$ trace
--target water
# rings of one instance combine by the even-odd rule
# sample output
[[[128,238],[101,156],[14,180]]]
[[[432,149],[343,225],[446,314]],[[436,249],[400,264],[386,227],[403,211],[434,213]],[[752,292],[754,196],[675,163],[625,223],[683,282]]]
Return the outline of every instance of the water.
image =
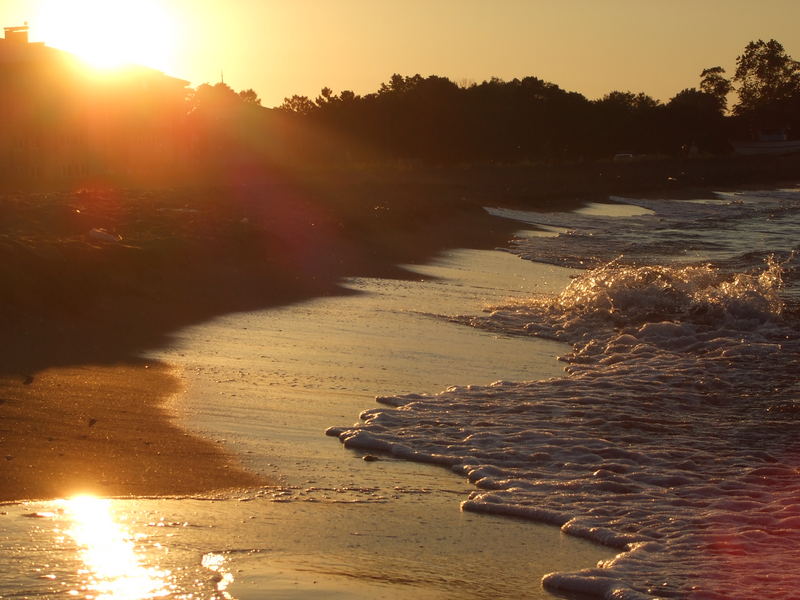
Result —
[[[800,190],[727,194],[700,201],[617,200],[649,209],[647,213],[613,218],[590,214],[513,214],[517,218],[561,229],[556,237],[528,237],[515,243],[513,252],[530,260],[586,268],[557,295],[531,298],[495,307],[484,315],[448,319],[488,331],[559,340],[570,344],[573,350],[564,356],[568,378],[529,382],[501,381],[489,386],[459,386],[434,395],[390,395],[378,400],[389,407],[366,411],[359,426],[330,428],[347,447],[385,452],[395,456],[443,465],[469,479],[477,487],[461,504],[466,511],[514,516],[557,525],[566,533],[615,548],[620,554],[592,569],[549,574],[543,581],[549,590],[609,598],[794,598],[800,588],[800,444],[800,409],[797,251],[800,228]]]
[[[275,501],[253,495],[215,499],[111,499],[81,498],[3,507],[0,558],[4,566],[0,579],[2,598],[86,598],[112,600],[151,598],[199,599],[322,598],[512,598],[522,589],[538,589],[538,574],[527,566],[534,561],[551,570],[562,562],[591,564],[598,552],[587,544],[560,538],[552,528],[458,512],[456,499],[464,490],[456,483],[444,501],[429,487],[395,491],[394,498],[366,503],[311,500]],[[436,482],[422,467],[419,482],[425,486]],[[497,565],[494,556],[508,556],[507,564]]]

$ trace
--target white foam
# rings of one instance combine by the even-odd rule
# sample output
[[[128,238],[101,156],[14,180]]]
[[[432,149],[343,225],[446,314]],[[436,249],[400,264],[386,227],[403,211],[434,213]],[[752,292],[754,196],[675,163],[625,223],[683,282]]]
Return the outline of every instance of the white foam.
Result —
[[[558,213],[541,213],[492,209],[491,213],[540,226],[561,228],[561,233],[554,239],[531,237],[515,240],[510,250],[525,259],[575,268],[593,268],[615,260],[631,264],[660,264],[682,261],[717,261],[735,258],[762,246],[772,252],[790,251],[796,243],[795,233],[800,225],[797,205],[800,195],[799,190],[783,190],[774,192],[755,192],[723,195],[716,201],[612,198],[615,202],[633,205],[652,212],[625,218],[588,214]]]
[[[438,394],[384,397],[378,400],[386,406],[365,411],[357,425],[328,430],[349,447],[366,448],[413,460],[437,463],[467,477],[477,488],[462,504],[464,510],[514,516],[555,524],[566,532],[621,550],[616,558],[581,573],[548,575],[543,581],[549,589],[609,598],[789,598],[800,588],[796,549],[800,546],[800,464],[796,412],[786,407],[798,394],[795,371],[800,355],[800,331],[781,301],[782,268],[775,259],[756,271],[732,272],[709,264],[632,266],[619,261],[580,274],[559,296],[534,298],[496,308],[486,316],[451,319],[506,334],[545,336],[570,343],[573,351],[564,357],[568,378],[452,388]],[[699,220],[720,209],[723,217],[750,218],[749,205],[775,200],[761,198],[719,206],[695,204]]]

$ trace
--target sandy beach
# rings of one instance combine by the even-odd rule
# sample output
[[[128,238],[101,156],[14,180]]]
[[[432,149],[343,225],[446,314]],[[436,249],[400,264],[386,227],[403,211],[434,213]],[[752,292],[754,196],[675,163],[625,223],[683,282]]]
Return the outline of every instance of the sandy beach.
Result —
[[[441,204],[431,204],[441,187],[413,186],[377,205],[366,187],[352,201],[284,188],[146,192],[101,191],[5,197],[0,205],[7,232],[0,240],[3,276],[14,283],[2,295],[5,338],[0,373],[0,403],[3,518],[11,528],[4,552],[22,553],[19,540],[31,535],[43,553],[69,565],[71,551],[53,546],[53,536],[76,520],[79,502],[55,500],[85,493],[118,499],[108,508],[144,540],[152,539],[174,552],[172,560],[153,549],[146,560],[158,567],[172,566],[182,575],[161,582],[187,590],[198,580],[217,589],[227,581],[235,598],[257,598],[266,590],[282,590],[287,598],[304,598],[317,591],[347,598],[510,597],[533,586],[531,597],[550,597],[537,584],[548,571],[580,570],[608,557],[608,548],[561,537],[555,528],[500,517],[459,513],[457,498],[469,494],[469,485],[443,470],[385,457],[375,463],[362,460],[364,452],[325,446],[335,441],[320,435],[327,425],[349,422],[376,394],[441,390],[448,385],[559,376],[553,348],[532,359],[531,348],[494,346],[489,339],[466,339],[477,332],[438,332],[429,336],[463,352],[456,361],[465,373],[444,362],[428,388],[418,372],[435,370],[437,350],[417,343],[383,347],[371,365],[374,387],[359,397],[362,363],[344,360],[371,354],[354,342],[364,336],[385,339],[380,314],[408,310],[439,315],[480,309],[481,289],[500,291],[504,266],[465,251],[441,253],[448,247],[490,248],[503,245],[519,224],[486,215],[487,196],[463,202],[451,188]],[[477,290],[461,308],[437,308],[437,293],[412,287],[439,279],[455,282],[449,293]],[[366,314],[377,309],[377,321],[338,334],[329,325]],[[190,528],[173,540],[148,531],[153,523]],[[553,274],[554,290],[519,287],[520,294],[550,293],[565,286],[569,273]],[[538,208],[569,210],[581,203],[562,198]],[[350,317],[327,306],[349,297],[354,300]],[[536,287],[550,277],[539,264],[526,280]],[[374,555],[389,547],[400,563],[373,561]],[[310,356],[294,338],[323,341]],[[492,542],[492,562],[470,553]],[[421,322],[411,340],[422,340],[431,331]],[[76,572],[68,566],[58,581],[74,581]],[[27,527],[25,518],[42,514],[45,522]],[[22,554],[19,565],[36,565],[35,555]],[[37,586],[28,568],[21,589]],[[337,393],[350,398],[348,408],[339,408]],[[347,349],[325,356],[327,343]],[[266,359],[266,370],[247,361]],[[207,580],[209,568],[223,578]],[[492,364],[478,364],[489,353]],[[6,580],[4,590],[20,586]],[[388,305],[373,301],[384,294]]]
[[[581,205],[587,182],[561,180],[572,171],[557,171],[552,178],[535,185],[528,170],[513,169],[402,173],[385,176],[311,177],[304,184],[289,178],[266,184],[144,191],[101,188],[66,192],[10,193],[0,197],[0,279],[6,282],[0,300],[4,342],[0,351],[0,377],[2,381],[0,455],[5,456],[0,498],[6,500],[59,497],[79,487],[110,495],[166,495],[265,483],[259,476],[242,472],[216,444],[182,432],[164,405],[180,386],[166,365],[138,360],[142,352],[165,345],[172,331],[226,313],[288,304],[310,297],[349,292],[338,287],[342,276],[414,277],[396,264],[424,262],[444,248],[489,248],[505,244],[517,227],[513,222],[488,216],[481,206],[502,204],[542,210],[563,210]],[[621,172],[602,188],[610,192],[665,186],[662,170],[676,167],[670,163],[638,172],[630,165],[615,166]],[[704,176],[701,164],[685,182],[689,186],[724,176],[737,164],[714,161]],[[793,163],[782,160],[774,164],[774,173],[783,174]],[[770,164],[757,163],[750,175],[770,172]]]
[[[564,538],[556,528],[524,521],[464,513],[457,507],[471,485],[443,468],[388,458],[369,462],[322,433],[329,425],[350,422],[361,410],[374,406],[374,396],[392,390],[436,392],[452,384],[491,382],[499,378],[557,377],[562,369],[554,357],[563,350],[561,344],[492,336],[419,313],[479,312],[485,302],[559,288],[568,274],[563,269],[525,263],[509,253],[484,250],[445,251],[428,264],[405,267],[416,275],[403,280],[359,277],[345,279],[349,294],[314,298],[281,307],[224,315],[177,332],[166,349],[153,351],[153,357],[175,365],[186,388],[166,406],[177,408],[182,426],[224,446],[252,471],[270,476],[269,486],[179,497],[117,498],[91,505],[137,540],[138,566],[153,569],[148,587],[210,596],[208,564],[219,570],[226,592],[241,600],[271,596],[283,598],[511,598],[524,588],[532,598],[548,597],[537,583],[545,573],[562,568],[583,568],[609,556],[608,550],[580,540]],[[92,580],[70,569],[75,549],[57,542],[61,532],[79,527],[94,531],[94,520],[83,517],[86,502],[74,499],[5,505],[1,517],[6,530],[0,553],[15,557],[8,575],[0,577],[0,589],[53,590],[59,585],[95,589]],[[34,571],[45,555],[55,582],[39,582]],[[85,563],[83,568],[104,577],[101,564]],[[21,538],[36,549],[24,551]]]
[[[263,477],[242,471],[219,445],[181,430],[167,404],[181,386],[168,365],[136,358],[144,351],[164,345],[171,331],[227,312],[281,305],[313,296],[340,293],[339,278],[350,274],[408,276],[396,263],[420,261],[449,246],[492,246],[506,241],[514,226],[484,214],[477,204],[456,202],[436,186],[413,186],[378,199],[368,187],[337,196],[330,191],[324,196],[292,186],[147,192],[104,189],[71,193],[9,194],[0,199],[4,228],[0,243],[0,275],[8,284],[0,298],[4,343],[0,353],[0,456],[4,456],[0,500],[48,499],[82,491],[111,496],[176,495],[269,483]],[[445,218],[449,223],[441,235],[435,232]]]

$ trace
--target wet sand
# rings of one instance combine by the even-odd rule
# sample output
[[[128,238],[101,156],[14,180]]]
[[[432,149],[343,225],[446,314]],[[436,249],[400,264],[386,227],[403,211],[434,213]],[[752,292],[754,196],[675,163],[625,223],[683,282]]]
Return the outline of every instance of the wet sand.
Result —
[[[485,383],[501,377],[557,377],[562,369],[554,357],[565,349],[553,341],[496,337],[430,315],[478,311],[487,303],[562,288],[570,273],[562,269],[523,261],[508,253],[473,250],[446,251],[427,265],[410,266],[417,278],[404,280],[365,278],[347,279],[348,295],[312,299],[286,307],[226,315],[176,333],[169,349],[156,354],[179,368],[187,387],[174,402],[188,428],[223,444],[256,472],[274,474],[277,485],[202,498],[115,499],[107,504],[109,517],[124,534],[137,561],[109,574],[91,561],[92,551],[77,556],[70,537],[63,544],[64,531],[97,531],[79,500],[43,502],[4,507],[0,519],[6,533],[0,544],[0,590],[42,590],[41,596],[72,589],[89,594],[103,585],[147,572],[147,585],[166,594],[217,597],[224,593],[241,600],[261,598],[386,598],[416,600],[519,597],[552,598],[538,583],[545,572],[588,567],[613,553],[588,542],[563,536],[557,528],[527,521],[462,512],[458,504],[471,492],[471,483],[443,468],[385,457],[371,462],[322,433],[327,426],[351,422],[362,409],[374,407],[374,394],[402,391],[435,392],[450,384]],[[88,549],[107,546],[109,539],[81,539]],[[40,579],[36,567],[46,562],[50,579]]]
[[[390,478],[373,480],[374,465],[361,466],[361,455],[346,458],[338,441],[322,433],[331,426],[351,424],[361,411],[376,407],[375,396],[400,393],[437,393],[452,385],[485,385],[499,379],[522,380],[563,376],[563,365],[556,357],[569,351],[565,345],[549,340],[495,336],[434,315],[480,315],[487,305],[525,299],[537,293],[558,293],[570,280],[571,270],[524,261],[508,252],[480,250],[445,251],[427,265],[406,265],[418,275],[416,279],[351,278],[343,282],[352,293],[344,296],[317,298],[279,308],[231,314],[176,332],[169,347],[152,352],[152,357],[179,366],[187,387],[180,401],[181,420],[192,430],[221,441],[255,472],[276,474],[282,484],[330,488],[346,486],[389,489],[396,485]],[[419,466],[408,462],[406,475],[412,480]],[[459,479],[442,469],[443,481]]]
[[[168,407],[169,400],[181,390],[180,382],[166,365],[155,361],[131,361],[115,365],[89,365],[49,368],[31,375],[0,375],[0,459],[2,466],[0,481],[0,501],[67,497],[80,493],[108,496],[133,495],[139,496],[192,494],[222,487],[251,487],[266,483],[263,478],[244,471],[214,443],[188,434],[172,420]]]

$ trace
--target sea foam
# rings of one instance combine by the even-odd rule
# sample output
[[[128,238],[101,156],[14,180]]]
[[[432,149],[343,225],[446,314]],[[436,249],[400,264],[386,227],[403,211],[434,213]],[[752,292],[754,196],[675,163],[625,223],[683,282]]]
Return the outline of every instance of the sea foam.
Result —
[[[434,395],[386,396],[377,400],[385,406],[364,411],[358,424],[330,429],[346,446],[384,452],[403,458],[440,464],[468,478],[478,488],[461,504],[464,510],[519,517],[559,525],[564,532],[618,549],[618,556],[583,572],[550,574],[543,581],[548,589],[608,598],[790,598],[800,589],[800,573],[796,568],[800,543],[800,435],[798,389],[795,372],[800,352],[800,330],[793,312],[786,310],[781,294],[793,256],[737,272],[712,263],[635,264],[630,258],[608,262],[581,273],[559,296],[543,296],[495,308],[480,317],[449,317],[455,322],[512,335],[542,336],[568,342],[573,350],[563,358],[568,376],[543,381],[515,382],[499,381],[487,386],[453,387]],[[696,217],[707,221],[715,210],[727,233],[742,219],[754,219],[774,199],[734,200],[720,204],[698,204]],[[688,218],[677,202],[651,216],[671,231],[676,217]],[[702,233],[702,244],[724,246],[728,255],[736,255],[733,236]],[[588,242],[571,250],[586,263],[597,247],[588,231],[575,232]],[[617,251],[635,237],[629,230],[607,246]],[[595,220],[595,230],[609,240],[615,234]],[[549,216],[548,225],[565,225],[566,217]]]

